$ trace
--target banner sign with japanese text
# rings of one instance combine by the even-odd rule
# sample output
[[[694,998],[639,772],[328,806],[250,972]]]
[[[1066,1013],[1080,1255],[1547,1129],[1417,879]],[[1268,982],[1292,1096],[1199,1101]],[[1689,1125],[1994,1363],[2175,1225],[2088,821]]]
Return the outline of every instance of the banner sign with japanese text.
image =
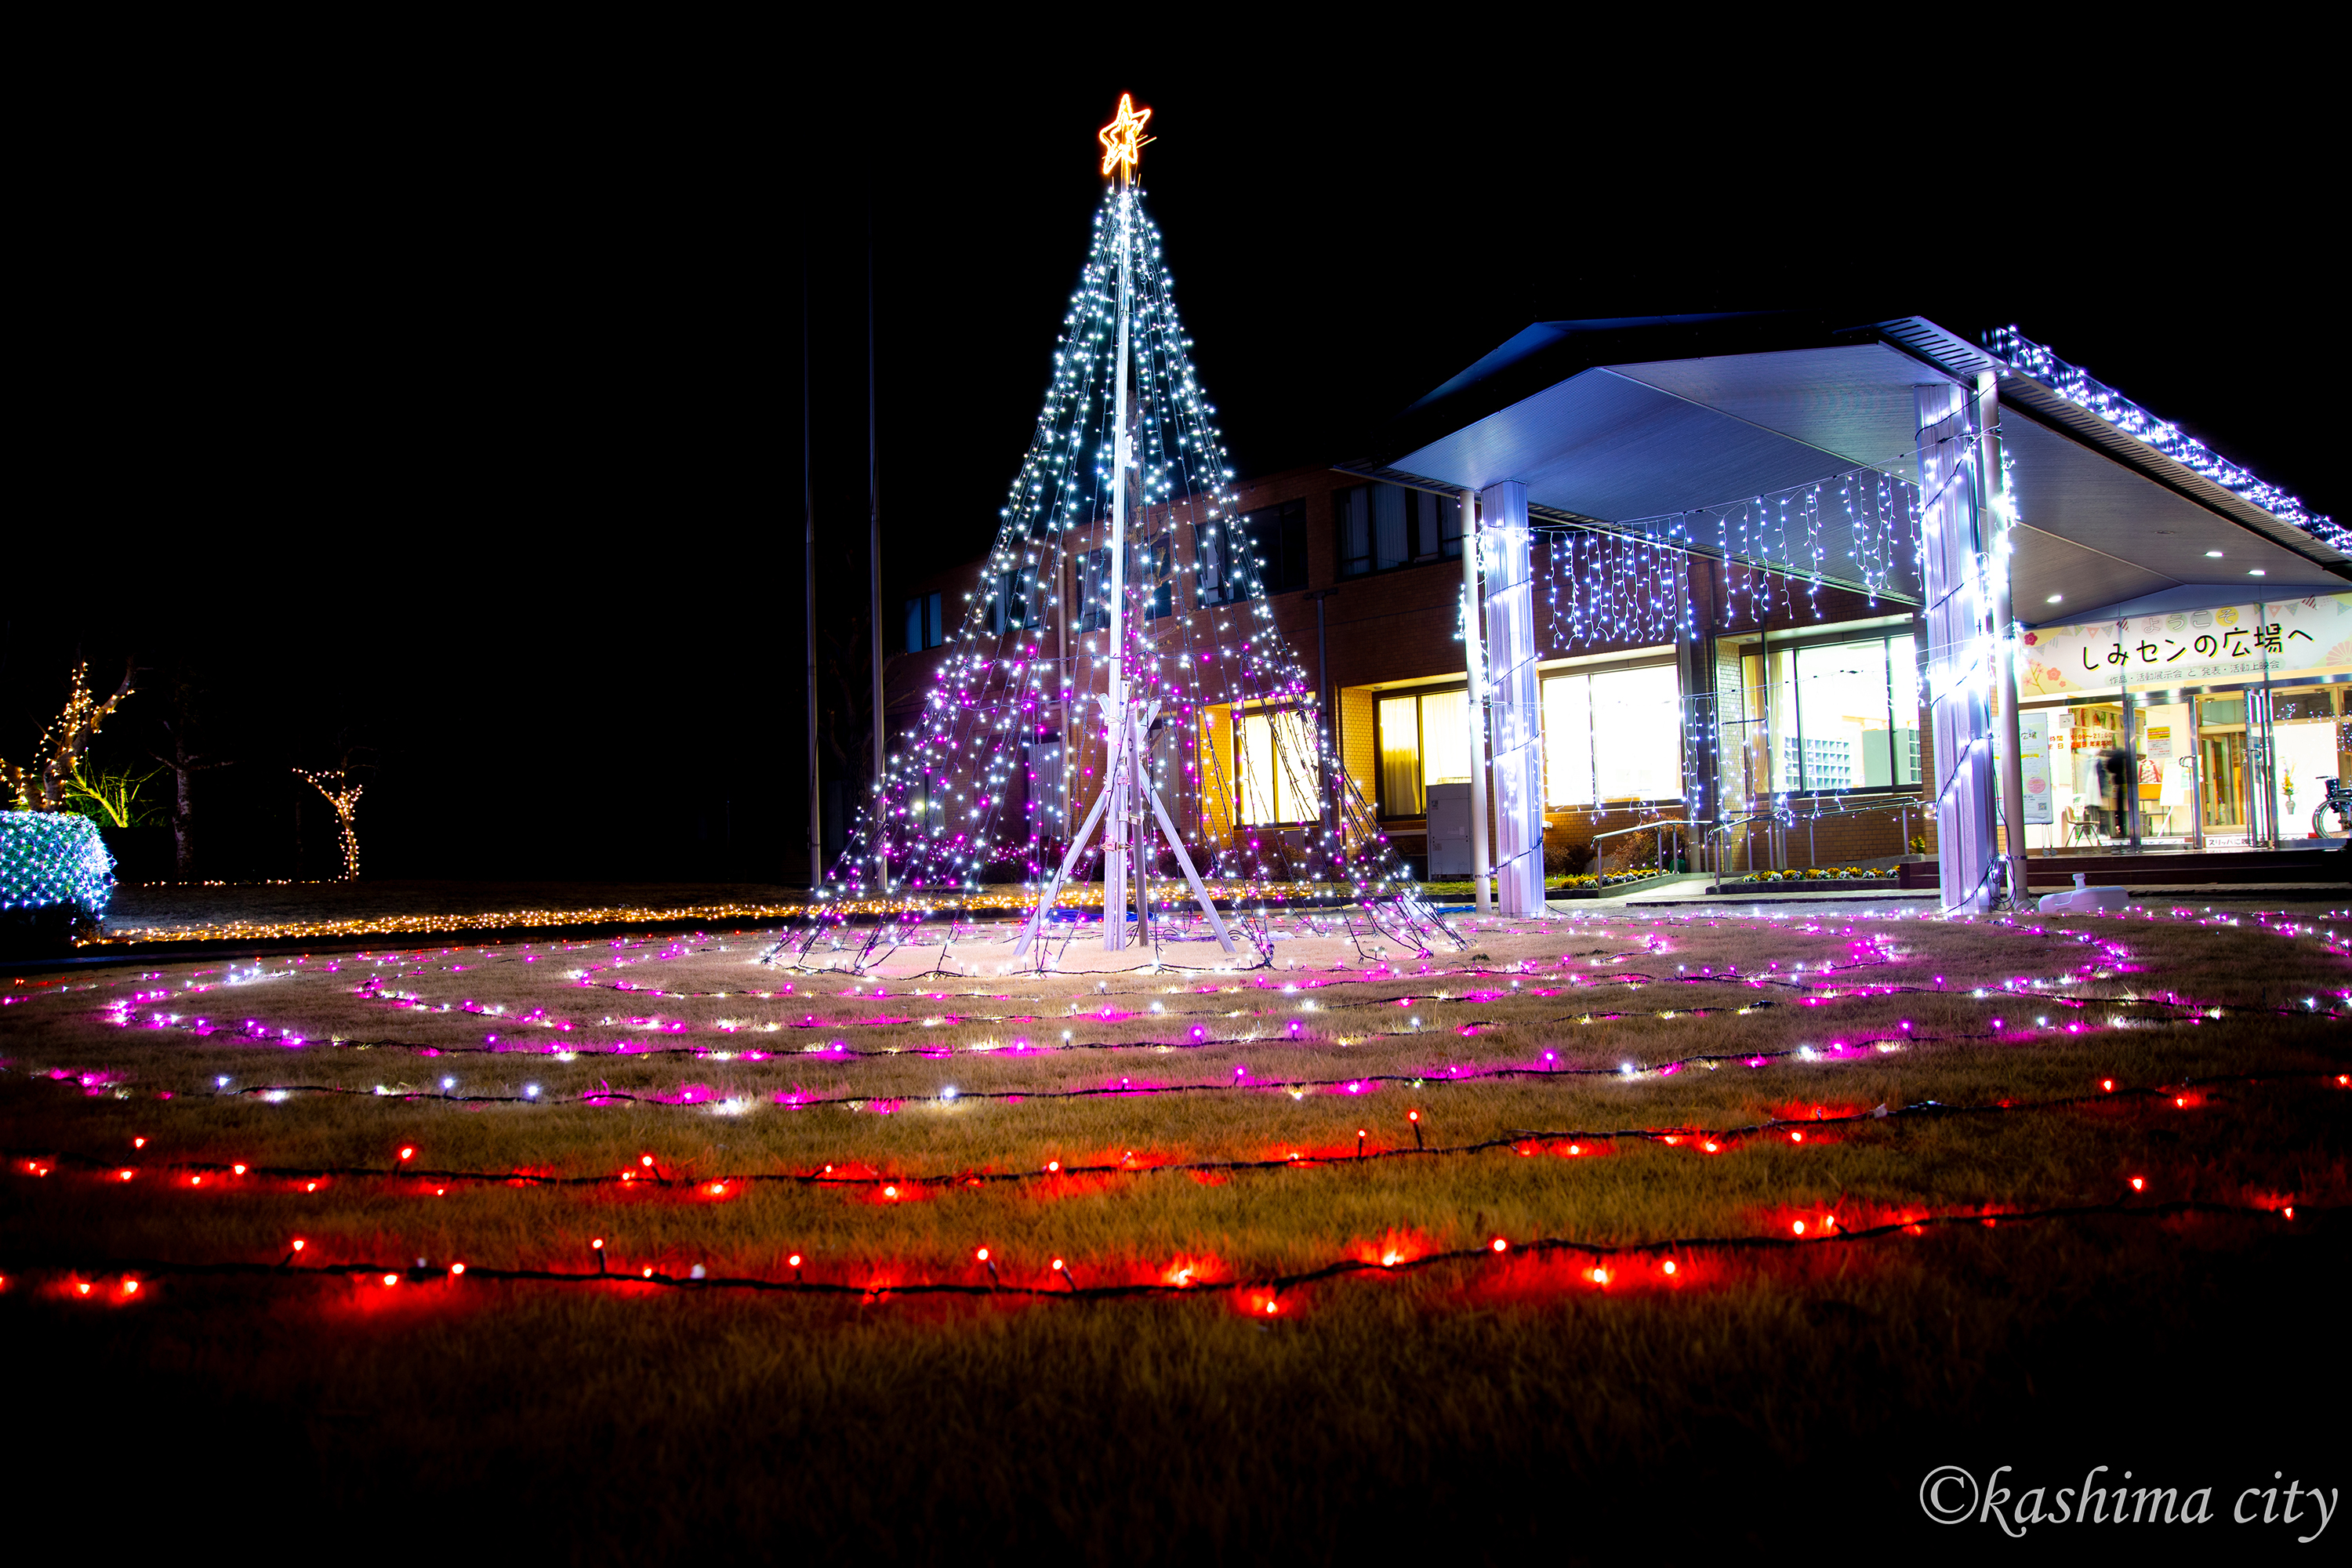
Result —
[[[2049,742],[2050,715],[2044,710],[2019,714],[2019,742],[2025,821],[2026,825],[2049,825],[2054,821]]]
[[[2162,688],[2286,679],[2352,672],[2352,595],[2335,595],[2193,611],[2150,615],[2074,626],[2051,627],[2021,634],[2018,687],[2023,699],[2117,691],[2123,688]]]

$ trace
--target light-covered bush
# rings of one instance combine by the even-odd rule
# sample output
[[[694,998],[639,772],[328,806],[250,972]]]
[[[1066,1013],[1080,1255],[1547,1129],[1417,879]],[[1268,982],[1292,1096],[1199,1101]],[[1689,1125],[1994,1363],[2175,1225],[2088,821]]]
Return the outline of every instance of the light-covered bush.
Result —
[[[112,859],[93,820],[79,813],[61,812],[0,812],[0,949],[42,952],[70,944],[78,931],[95,928],[103,917],[114,886]]]

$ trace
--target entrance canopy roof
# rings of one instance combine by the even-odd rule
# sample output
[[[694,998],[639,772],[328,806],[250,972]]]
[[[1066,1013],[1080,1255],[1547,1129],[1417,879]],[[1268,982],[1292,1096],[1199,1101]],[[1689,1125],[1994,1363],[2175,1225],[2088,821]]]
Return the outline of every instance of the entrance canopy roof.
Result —
[[[2352,536],[2180,437],[2031,344],[2009,343],[2012,358],[2000,357],[1920,317],[1845,327],[1796,315],[1741,315],[1536,323],[1418,402],[1396,421],[1381,455],[1349,468],[1423,489],[1452,489],[1519,480],[1538,520],[1592,523],[1715,551],[1715,512],[1869,468],[1916,484],[1916,387],[1995,373],[2018,521],[2012,582],[2020,619],[2077,622],[2107,611],[2171,609],[2342,590],[2352,576]],[[1837,567],[1861,542],[1844,535],[1839,508],[1822,507],[1822,577],[1860,586]],[[1883,592],[1916,602],[1916,566],[1907,563]],[[1756,558],[1755,564],[1804,571],[1804,563]]]

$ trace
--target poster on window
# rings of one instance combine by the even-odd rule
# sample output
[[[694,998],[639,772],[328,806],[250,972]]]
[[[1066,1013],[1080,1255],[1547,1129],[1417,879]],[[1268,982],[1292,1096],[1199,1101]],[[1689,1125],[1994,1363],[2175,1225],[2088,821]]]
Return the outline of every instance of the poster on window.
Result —
[[[2019,754],[2021,766],[2024,814],[2026,825],[2048,825],[2053,822],[2053,796],[2048,740],[2050,716],[2043,712],[2021,712],[2019,716]]]
[[[2157,688],[2261,680],[2267,674],[2273,679],[2352,672],[2352,595],[2333,595],[2183,612],[2144,616],[2080,626],[2048,627],[2021,634],[2018,689],[2023,699],[2115,691],[2124,688]]]

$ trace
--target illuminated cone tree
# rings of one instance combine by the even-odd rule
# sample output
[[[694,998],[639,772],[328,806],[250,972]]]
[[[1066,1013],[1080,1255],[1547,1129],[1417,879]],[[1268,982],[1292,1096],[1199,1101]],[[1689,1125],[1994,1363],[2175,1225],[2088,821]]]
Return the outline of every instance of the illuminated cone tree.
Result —
[[[1024,952],[1065,885],[1101,868],[1107,947],[1128,942],[1127,909],[1148,929],[1156,899],[1192,907],[1224,950],[1234,947],[1213,900],[1338,884],[1353,899],[1403,900],[1411,889],[1358,791],[1337,763],[1314,684],[1276,631],[1222,437],[1191,361],[1158,231],[1144,213],[1135,171],[1148,110],[1125,99],[1101,137],[1108,187],[1095,217],[1090,250],[1055,348],[1052,376],[1028,452],[1011,487],[995,545],[914,728],[893,754],[870,813],[835,872],[835,897],[899,893],[919,903],[977,890],[984,880],[1022,882],[1033,911],[1018,944]]]

